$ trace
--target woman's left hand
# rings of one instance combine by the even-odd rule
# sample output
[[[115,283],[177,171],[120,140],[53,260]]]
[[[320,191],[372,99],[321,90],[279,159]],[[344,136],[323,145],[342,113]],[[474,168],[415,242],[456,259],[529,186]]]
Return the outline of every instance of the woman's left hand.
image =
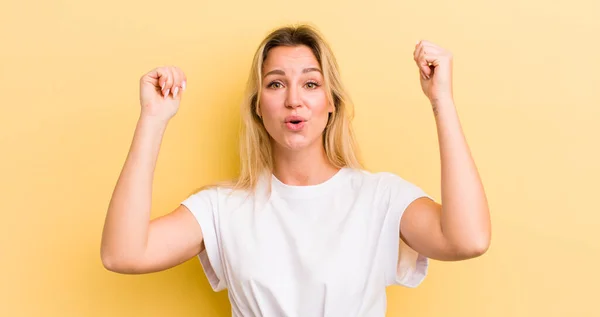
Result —
[[[452,83],[452,53],[433,43],[424,40],[417,42],[414,53],[414,59],[419,69],[421,75],[420,80],[423,91],[431,102],[442,99],[453,100]]]

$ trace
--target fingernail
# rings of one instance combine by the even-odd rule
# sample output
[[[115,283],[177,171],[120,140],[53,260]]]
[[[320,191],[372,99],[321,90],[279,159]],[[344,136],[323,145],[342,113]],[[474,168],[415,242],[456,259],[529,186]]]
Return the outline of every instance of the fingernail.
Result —
[[[170,89],[167,89],[165,92],[164,96],[165,98],[169,95]]]
[[[165,90],[164,89],[166,82],[163,82],[162,87],[161,85],[161,90]]]
[[[173,97],[175,98],[177,95],[179,88],[180,87],[175,87],[173,91]]]
[[[185,90],[186,88],[186,83],[184,80],[182,83],[182,90]]]

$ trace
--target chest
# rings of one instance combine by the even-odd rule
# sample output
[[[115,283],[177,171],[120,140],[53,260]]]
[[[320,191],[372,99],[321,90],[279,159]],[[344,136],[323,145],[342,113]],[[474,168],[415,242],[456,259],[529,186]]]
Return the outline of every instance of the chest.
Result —
[[[231,282],[241,287],[245,285],[284,292],[323,292],[326,288],[339,294],[352,294],[360,292],[367,282],[378,269],[379,238],[384,217],[374,201],[367,196],[338,196],[307,200],[281,199],[277,198],[269,200],[262,208],[241,208],[224,214],[220,226],[223,255],[227,264],[228,275],[232,276]]]

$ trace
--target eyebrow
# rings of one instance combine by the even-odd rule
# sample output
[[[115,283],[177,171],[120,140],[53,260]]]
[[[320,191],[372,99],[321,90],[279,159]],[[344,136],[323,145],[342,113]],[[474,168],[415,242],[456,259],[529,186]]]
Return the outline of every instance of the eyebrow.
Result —
[[[263,77],[267,77],[269,75],[276,74],[281,75],[285,75],[285,72],[282,70],[276,69],[266,73]],[[319,68],[309,67],[311,68],[307,68],[303,69],[302,73],[314,72],[318,72],[321,73],[321,71]]]

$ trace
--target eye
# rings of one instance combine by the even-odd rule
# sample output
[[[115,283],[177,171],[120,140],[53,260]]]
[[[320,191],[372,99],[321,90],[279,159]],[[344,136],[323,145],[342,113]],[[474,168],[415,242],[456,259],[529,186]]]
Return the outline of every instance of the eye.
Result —
[[[311,81],[305,84],[307,88],[311,89],[315,89],[319,87],[320,86],[317,82]]]
[[[268,88],[280,88],[282,87],[282,83],[275,81],[272,82],[267,85]]]

